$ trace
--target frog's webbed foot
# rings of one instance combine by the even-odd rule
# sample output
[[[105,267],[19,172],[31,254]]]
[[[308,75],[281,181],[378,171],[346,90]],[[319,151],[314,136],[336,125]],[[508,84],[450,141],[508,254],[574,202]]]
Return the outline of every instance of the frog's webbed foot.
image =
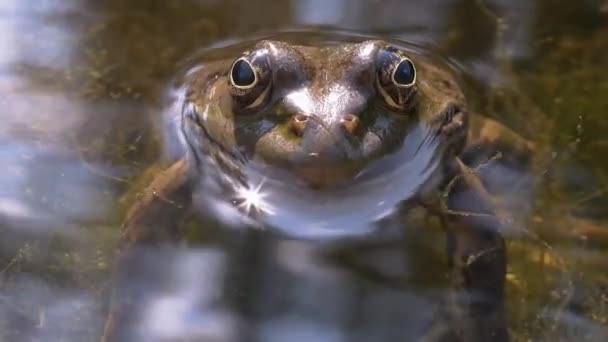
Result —
[[[123,222],[120,249],[113,263],[112,296],[110,310],[102,338],[102,342],[125,341],[134,340],[130,327],[137,319],[137,306],[146,292],[139,286],[134,286],[134,271],[140,269],[148,255],[138,247],[149,245],[156,245],[163,242],[177,240],[184,234],[180,223],[184,213],[189,209],[191,198],[189,179],[189,165],[184,159],[172,165],[155,178],[152,182],[142,193],[130,208]],[[157,264],[153,267],[162,267]]]

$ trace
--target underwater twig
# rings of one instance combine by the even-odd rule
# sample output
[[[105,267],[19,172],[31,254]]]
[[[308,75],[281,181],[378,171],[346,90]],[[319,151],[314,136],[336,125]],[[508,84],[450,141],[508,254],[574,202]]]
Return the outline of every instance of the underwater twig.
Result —
[[[490,165],[494,162],[502,157],[502,153],[500,151],[496,153],[486,161],[478,165],[472,169],[468,167],[458,158],[455,158],[459,167],[459,174],[453,177],[447,185],[441,197],[441,209],[445,214],[463,216],[492,217],[502,217],[497,214],[506,215],[497,209],[493,210],[493,214],[474,212],[457,211],[450,209],[447,204],[447,199],[454,187],[457,181],[462,178],[475,192],[479,194],[482,200],[492,204],[494,208],[498,208],[499,207],[496,202],[486,190],[480,180],[475,174],[484,168]]]
[[[183,206],[176,202],[166,197],[159,193],[156,189],[153,188],[149,190],[153,196],[161,200],[161,201],[174,206],[178,208],[178,209],[182,209],[184,207]]]
[[[4,268],[0,270],[0,276],[2,276],[7,272],[14,266],[21,261],[26,257],[26,254],[29,249],[30,248],[28,243],[27,242],[24,246],[19,249],[16,256],[12,258]]]
[[[496,21],[502,20],[503,19],[499,16],[493,11],[488,7],[484,0],[476,0],[476,3],[482,12],[487,16],[495,20]]]
[[[89,163],[86,159],[83,154],[83,150],[76,142],[74,137],[71,137],[72,144],[77,152],[80,160],[83,166],[92,173],[103,178],[110,179],[119,182],[129,184],[129,181],[125,179],[111,175],[96,168]]]
[[[491,247],[493,248],[486,249],[479,252],[475,254],[469,255],[466,260],[465,265],[466,266],[468,267],[475,263],[478,259],[488,254],[501,250],[501,248],[495,247]]]

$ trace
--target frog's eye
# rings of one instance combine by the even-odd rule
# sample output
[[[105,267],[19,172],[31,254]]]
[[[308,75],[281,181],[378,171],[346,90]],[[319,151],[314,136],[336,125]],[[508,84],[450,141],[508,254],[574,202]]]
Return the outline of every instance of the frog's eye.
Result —
[[[401,111],[406,111],[412,108],[417,90],[416,85],[416,70],[413,62],[404,52],[393,47],[389,46],[379,51],[376,64],[377,70],[377,74],[376,83],[378,92],[383,98],[386,104],[393,109]]]
[[[267,103],[270,96],[271,80],[271,76],[269,60],[267,54],[263,51],[255,51],[251,53],[247,53],[234,61],[227,75],[230,92],[238,109],[247,112],[251,112],[262,107]]]
[[[397,65],[394,69],[392,76],[393,82],[399,87],[410,87],[414,85],[416,78],[416,72],[412,61],[407,58],[403,58]]]
[[[240,57],[233,65],[231,69],[230,76],[230,80],[233,85],[238,88],[249,88],[254,86],[257,81],[257,78],[254,71],[252,65],[245,59]]]

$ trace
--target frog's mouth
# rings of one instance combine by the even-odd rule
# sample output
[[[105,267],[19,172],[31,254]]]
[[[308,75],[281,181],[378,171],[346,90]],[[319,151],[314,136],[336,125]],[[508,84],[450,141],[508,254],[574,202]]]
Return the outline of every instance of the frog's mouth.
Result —
[[[360,173],[371,163],[382,155],[386,146],[381,146],[381,140],[375,133],[369,132],[356,139],[348,139],[341,135],[337,134],[320,134],[308,136],[297,140],[278,134],[266,136],[259,140],[256,146],[255,161],[266,166],[266,170],[271,173],[270,169],[280,169],[294,177],[294,182],[304,184],[313,189],[323,189],[334,188],[346,185],[355,180]]]
[[[360,171],[358,168],[350,167],[350,168],[345,165],[330,165],[323,163],[317,163],[311,162],[311,164],[301,165],[293,169],[292,173],[299,179],[306,183],[310,187],[316,189],[324,189],[341,185],[346,183],[350,180],[354,179]]]
[[[323,190],[334,189],[347,186],[355,182],[369,160],[344,160],[338,161],[334,160],[328,161],[311,155],[310,157],[290,164],[278,166],[269,164],[265,162],[261,163],[259,162],[255,163],[258,169],[269,178],[278,179],[314,190]]]

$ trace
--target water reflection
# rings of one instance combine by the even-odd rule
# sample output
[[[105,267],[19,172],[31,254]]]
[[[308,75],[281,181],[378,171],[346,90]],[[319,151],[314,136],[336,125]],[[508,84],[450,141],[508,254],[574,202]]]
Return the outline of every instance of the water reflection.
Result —
[[[3,170],[0,180],[0,297],[0,339],[15,341],[54,340],[86,340],[98,333],[104,305],[96,294],[99,271],[104,269],[106,257],[102,257],[94,235],[107,236],[96,225],[107,226],[108,209],[113,205],[111,180],[97,176],[86,166],[71,139],[86,118],[84,114],[92,108],[78,96],[71,79],[72,68],[79,59],[79,42],[82,32],[78,26],[68,20],[72,16],[86,17],[86,10],[67,1],[49,1],[44,3],[3,1],[0,7],[0,33],[3,38],[0,44],[0,86],[2,109],[0,113],[0,160]],[[114,173],[114,167],[99,165],[100,169]],[[80,226],[83,222],[92,223],[86,230]]]
[[[66,2],[59,3],[49,2],[44,7],[13,1],[3,2],[1,26],[5,46],[2,50],[0,91],[4,95],[0,138],[2,142],[1,160],[6,169],[0,177],[3,215],[8,222],[19,222],[17,229],[22,232],[35,226],[41,230],[37,233],[50,234],[54,231],[45,231],[55,225],[59,231],[77,221],[100,219],[105,213],[104,207],[111,204],[101,196],[102,190],[108,188],[106,181],[95,176],[84,166],[70,139],[85,119],[83,113],[87,112],[87,104],[72,94],[66,76],[77,57],[78,32],[61,22],[49,25],[40,25],[51,18],[63,18],[79,9]]]
[[[426,275],[422,278],[435,279],[434,285],[426,289],[398,280],[392,288],[370,278],[367,284],[361,282],[361,276],[351,272],[327,254],[333,248],[302,242],[268,238],[255,232],[239,238],[240,242],[228,249],[219,250],[213,247],[193,250],[144,252],[138,262],[142,266],[137,273],[131,275],[130,284],[137,287],[137,307],[143,314],[130,318],[135,329],[129,336],[133,339],[155,341],[182,339],[229,341],[253,340],[271,341],[287,338],[301,340],[314,337],[326,341],[387,340],[420,336],[438,309],[437,299],[441,297],[442,274]],[[362,267],[384,269],[387,274],[393,273],[399,279],[417,279],[424,273],[415,263],[413,258],[404,257],[399,244],[393,245],[384,238],[373,248],[358,244]],[[435,262],[437,257],[431,254],[427,260]]]
[[[166,264],[167,273],[163,276],[167,281],[163,282],[165,290],[152,297],[142,310],[144,314],[140,323],[141,330],[137,334],[146,340],[173,340],[180,339],[212,341],[233,341],[237,339],[238,325],[234,315],[221,301],[221,288],[226,271],[226,256],[222,251],[210,248],[202,251],[183,251],[174,256],[169,256],[170,264]]]
[[[509,291],[510,321],[514,339],[605,340],[608,311],[605,245],[606,163],[602,157],[605,151],[606,107],[606,16],[601,2],[498,1],[302,1],[111,1],[101,2],[5,0],[0,3],[0,166],[0,339],[11,341],[60,340],[72,341],[95,340],[101,335],[108,304],[110,266],[123,207],[133,199],[127,191],[134,178],[160,157],[158,130],[164,90],[183,60],[209,44],[257,31],[313,25],[386,33],[440,51],[460,64],[471,84],[471,105],[508,114],[500,118],[528,136],[537,136],[547,150],[558,154],[548,181],[541,180],[532,221],[527,226],[535,236],[514,234],[510,242]],[[442,236],[421,219],[406,232],[388,232],[360,243],[353,241],[321,245],[269,237],[260,232],[224,231],[208,221],[210,232],[194,232],[197,247],[153,253],[152,260],[144,262],[153,278],[143,272],[139,290],[150,289],[149,296],[139,303],[144,314],[136,320],[147,340],[166,340],[178,337],[200,340],[299,340],[342,341],[397,340],[419,335],[434,316],[447,283]],[[499,95],[486,96],[489,81],[523,93],[543,110],[530,112],[530,102],[505,100]],[[498,171],[499,186],[507,189],[522,176]],[[576,152],[563,147],[577,139],[576,127],[582,114],[584,130]],[[503,48],[516,62],[510,71],[499,57]],[[564,180],[573,187],[559,187]],[[335,213],[336,207],[321,209]],[[289,203],[277,197],[275,203]]]

